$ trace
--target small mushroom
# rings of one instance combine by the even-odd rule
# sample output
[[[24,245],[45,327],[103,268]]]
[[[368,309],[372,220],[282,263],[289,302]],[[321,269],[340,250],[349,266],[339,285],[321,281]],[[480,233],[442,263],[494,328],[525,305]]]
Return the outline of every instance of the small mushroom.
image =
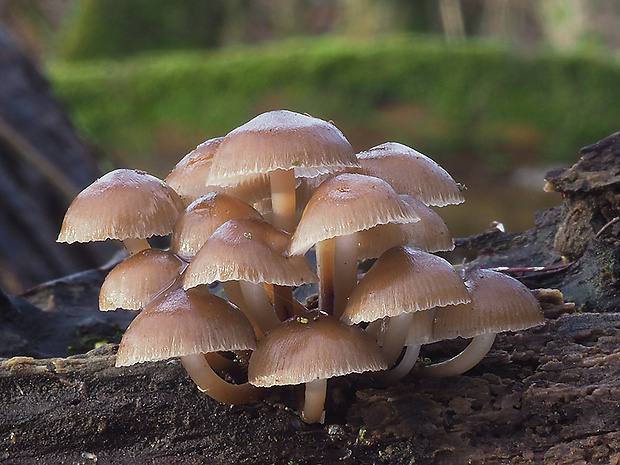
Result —
[[[305,422],[312,423],[322,421],[326,394],[327,380],[332,377],[364,372],[385,370],[387,366],[375,342],[359,327],[346,325],[335,318],[319,311],[310,311],[291,318],[274,329],[262,339],[251,356],[248,371],[248,379],[251,384],[260,387],[269,387],[277,385],[295,385],[305,383],[305,397],[301,415]]]
[[[133,254],[150,247],[146,238],[156,235],[164,236],[171,233],[176,219],[184,207],[181,200],[174,190],[163,181],[142,171],[125,169],[118,169],[108,173],[83,190],[73,201],[66,212],[57,242],[74,242],[103,241],[109,239],[121,240],[129,252]]]
[[[319,275],[319,305],[322,310],[338,317],[344,309],[348,296],[357,283],[358,242],[356,232],[386,223],[406,223],[418,221],[419,218],[411,206],[397,195],[388,183],[376,177],[346,173],[332,177],[321,184],[315,191],[304,210],[302,217],[288,247],[288,255],[301,255],[316,244],[317,262],[317,271]]]
[[[204,285],[186,291],[180,288],[162,294],[151,301],[129,326],[120,343],[116,360],[116,367],[130,366],[137,363],[164,360],[179,356],[185,368],[200,390],[220,402],[232,404],[244,403],[260,397],[260,390],[247,383],[239,384],[228,383],[215,373],[207,361],[205,354],[222,351],[255,350],[256,342],[251,324],[235,306],[223,299],[209,293]]]
[[[246,305],[242,309],[258,330],[259,336],[280,323],[263,287],[263,283],[285,286],[298,286],[318,279],[304,256],[285,257],[284,250],[290,239],[289,234],[260,219],[252,218],[235,218],[223,224],[210,236],[200,249],[185,272],[184,287],[187,288],[216,281],[224,282],[225,287],[227,282],[239,282]]]
[[[544,323],[544,317],[539,303],[527,287],[517,280],[504,274],[490,270],[480,269],[469,272],[466,282],[472,302],[436,309],[433,327],[433,340],[449,339],[458,337],[473,338],[468,346],[459,354],[448,360],[420,367],[418,374],[427,377],[444,377],[460,374],[474,367],[486,354],[490,349],[498,332],[520,330]]]
[[[120,308],[128,310],[140,310],[157,295],[166,290],[170,289],[179,279],[187,264],[173,253],[159,249],[149,248],[131,256],[117,265],[108,273],[101,287],[99,298],[99,307],[101,311],[108,311]]]

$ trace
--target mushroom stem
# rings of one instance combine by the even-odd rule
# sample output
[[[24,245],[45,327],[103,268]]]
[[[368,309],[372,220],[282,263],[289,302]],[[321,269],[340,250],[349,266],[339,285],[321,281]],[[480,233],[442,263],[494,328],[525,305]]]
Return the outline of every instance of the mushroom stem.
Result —
[[[302,419],[307,423],[315,423],[324,421],[324,408],[327,386],[327,379],[316,379],[305,384],[305,398],[303,407],[301,413]]]
[[[349,296],[357,284],[357,274],[358,238],[356,233],[335,237],[335,247],[333,267],[335,301],[334,308],[334,316],[338,319],[342,315],[346,306]]]
[[[473,338],[465,349],[455,356],[447,360],[429,365],[420,367],[419,372],[419,376],[430,378],[438,378],[452,376],[461,374],[472,368],[479,363],[492,347],[497,333],[484,333]]]
[[[271,195],[273,218],[273,225],[292,234],[294,232],[296,223],[296,198],[295,189],[296,185],[294,168],[286,170],[278,169],[270,172]],[[285,286],[274,286],[274,303],[277,313],[292,316],[295,312],[292,300],[292,288]]]
[[[414,312],[408,312],[392,317],[386,318],[382,329],[377,336],[377,341],[386,360],[390,367],[395,364],[402,352],[406,342],[408,333],[413,320]]]
[[[422,345],[417,344],[405,346],[405,351],[399,363],[389,370],[381,374],[382,381],[389,383],[393,383],[397,382],[409,373],[417,362],[421,346]]]
[[[335,239],[331,238],[319,242],[315,245],[317,269],[317,273],[319,280],[318,287],[319,285],[319,309],[328,314],[333,314],[334,308],[334,268],[333,268],[335,248]]]
[[[130,255],[134,255],[139,252],[146,249],[150,249],[150,245],[147,240],[148,239],[142,238],[127,238],[122,241],[125,247],[130,254]]]
[[[250,321],[255,321],[263,334],[266,333],[281,323],[273,308],[262,284],[245,281],[240,281],[239,284],[245,301],[247,305],[248,311],[252,316]]]
[[[244,297],[239,281],[224,281],[222,285],[226,294],[227,299],[234,304],[241,310],[252,325],[257,339],[261,339],[264,335],[259,323],[254,314],[251,310]]]
[[[181,357],[181,361],[184,367],[192,379],[200,390],[219,402],[230,404],[239,404],[249,402],[255,400],[260,397],[261,393],[260,389],[248,383],[238,384],[232,384],[225,381],[216,374],[207,362],[203,354],[199,353]]]

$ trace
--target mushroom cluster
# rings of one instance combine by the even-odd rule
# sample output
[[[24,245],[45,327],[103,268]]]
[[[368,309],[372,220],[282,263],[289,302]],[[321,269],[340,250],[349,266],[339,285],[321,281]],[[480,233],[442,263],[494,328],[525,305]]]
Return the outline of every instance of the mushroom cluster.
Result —
[[[100,292],[100,310],[130,309],[141,310],[126,331],[118,348],[117,367],[178,357],[200,390],[221,402],[235,404],[257,399],[269,386],[304,385],[306,394],[298,412],[307,423],[323,421],[328,378],[370,371],[383,382],[396,382],[408,373],[436,377],[460,374],[477,364],[492,346],[496,332],[527,328],[544,321],[539,304],[527,288],[514,279],[494,271],[477,270],[461,275],[449,262],[432,253],[454,249],[446,224],[431,207],[463,203],[462,189],[443,168],[426,156],[400,143],[386,143],[357,154],[335,124],[306,115],[283,110],[264,113],[222,137],[208,140],[184,157],[163,181],[139,170],[119,169],[106,174],[79,194],[68,209],[58,240],[66,243],[115,239],[122,240],[131,255],[108,273]],[[418,356],[421,345],[456,337],[473,338],[465,350],[448,360],[419,366]],[[293,288],[318,281],[318,308],[310,309],[293,297]],[[151,248],[147,239],[153,235],[170,236],[170,247],[165,250]],[[358,261],[375,259],[368,272],[359,279]],[[210,290],[214,283],[221,283],[227,299]],[[308,259],[310,249],[315,251],[316,268]]]

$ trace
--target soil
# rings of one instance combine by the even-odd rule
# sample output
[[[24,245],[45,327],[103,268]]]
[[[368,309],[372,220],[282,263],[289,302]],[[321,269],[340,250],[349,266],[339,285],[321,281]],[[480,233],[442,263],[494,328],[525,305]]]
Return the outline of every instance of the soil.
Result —
[[[88,352],[69,356],[51,352],[76,347],[74,322],[79,320],[83,331],[90,331],[91,341],[112,341],[132,317],[117,311],[100,320],[95,298],[106,270],[95,270],[38,287],[19,297],[0,295],[1,353],[0,366],[0,464],[70,463],[81,464],[224,464],[235,463],[286,464],[541,464],[620,463],[620,344],[618,220],[615,201],[620,169],[620,134],[616,134],[582,152],[583,158],[570,169],[548,175],[549,186],[564,193],[564,206],[538,213],[536,227],[528,232],[507,234],[495,229],[457,242],[457,254],[476,257],[464,266],[500,268],[525,282],[531,289],[554,288],[560,291],[536,291],[547,318],[543,325],[520,332],[500,334],[485,360],[464,375],[440,380],[420,380],[413,373],[399,383],[386,387],[370,376],[355,375],[329,381],[325,423],[305,425],[295,411],[298,389],[286,387],[269,390],[259,402],[236,406],[221,405],[198,391],[177,360],[115,369],[116,344],[108,343]],[[426,346],[424,355],[433,357],[458,350],[459,341]],[[567,246],[565,230],[572,230],[575,247]],[[570,214],[577,207],[590,209],[585,215]],[[44,338],[42,322],[54,330]]]

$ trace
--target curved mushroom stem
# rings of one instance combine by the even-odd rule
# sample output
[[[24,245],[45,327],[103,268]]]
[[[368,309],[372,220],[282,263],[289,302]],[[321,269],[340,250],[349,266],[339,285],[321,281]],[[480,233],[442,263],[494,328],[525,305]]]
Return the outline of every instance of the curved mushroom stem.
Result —
[[[405,347],[405,351],[399,363],[389,370],[380,374],[381,380],[387,383],[396,383],[410,372],[417,361],[421,346],[422,345],[409,345]]]
[[[139,252],[146,249],[150,249],[150,245],[147,240],[148,239],[142,238],[127,238],[122,241],[124,246],[130,254],[130,255],[134,255]]]
[[[305,398],[303,407],[301,413],[302,419],[307,423],[315,423],[324,421],[324,408],[327,386],[327,379],[317,379],[305,384]]]
[[[199,353],[181,357],[181,361],[184,367],[192,379],[200,390],[219,402],[230,404],[239,404],[249,402],[255,400],[260,397],[262,393],[260,389],[248,383],[238,384],[232,384],[227,382],[218,376],[211,368],[203,354]]]
[[[254,314],[250,309],[244,297],[239,281],[227,281],[222,283],[227,299],[234,304],[241,310],[252,325],[257,339],[263,338],[264,333],[260,326],[259,321],[255,318]]]
[[[472,368],[479,363],[492,347],[497,333],[486,333],[474,337],[463,351],[455,356],[445,361],[421,367],[417,371],[420,376],[430,378],[436,378],[452,376],[461,374]]]
[[[415,313],[409,312],[392,317],[385,318],[381,329],[376,338],[389,367],[395,364],[402,352],[406,342],[410,327]]]

